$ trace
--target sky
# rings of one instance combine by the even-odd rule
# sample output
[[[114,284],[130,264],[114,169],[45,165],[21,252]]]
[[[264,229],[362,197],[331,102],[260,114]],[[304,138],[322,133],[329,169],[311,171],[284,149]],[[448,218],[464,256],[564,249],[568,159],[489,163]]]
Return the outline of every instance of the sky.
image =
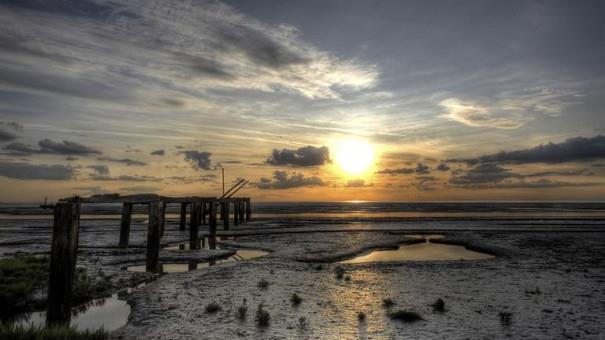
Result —
[[[257,201],[381,200],[392,201],[505,200],[604,200],[605,192],[605,1],[474,1],[264,0],[187,1],[1,0],[0,9],[0,202],[35,202],[75,195],[155,193],[170,196],[216,196],[222,193],[221,172],[224,168],[227,188],[243,177],[250,182],[240,193]]]

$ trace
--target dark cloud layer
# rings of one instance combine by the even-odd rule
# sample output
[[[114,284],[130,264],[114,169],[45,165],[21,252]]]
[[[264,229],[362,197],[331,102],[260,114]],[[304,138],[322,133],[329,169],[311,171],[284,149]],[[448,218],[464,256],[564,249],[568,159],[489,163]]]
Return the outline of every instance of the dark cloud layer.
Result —
[[[93,148],[75,142],[64,140],[61,142],[55,142],[49,139],[43,139],[38,142],[39,149],[30,145],[16,142],[6,145],[3,149],[12,154],[19,155],[44,154],[52,154],[72,156],[82,156],[96,154],[102,154],[102,152]]]
[[[0,175],[10,178],[24,180],[67,180],[73,178],[75,171],[73,167],[60,165],[32,164],[20,162],[18,163],[6,162],[0,161]]]
[[[105,176],[109,175],[109,168],[105,165],[90,165],[86,167],[93,170],[94,170],[95,174],[101,176]]]
[[[211,158],[210,158],[212,154],[209,152],[193,150],[184,151],[179,152],[185,156],[185,160],[190,162],[192,164],[193,168],[197,170],[201,169],[206,170],[211,170]]]
[[[128,166],[144,166],[148,164],[146,163],[141,161],[135,160],[133,160],[129,158],[123,158],[103,157],[99,157],[98,160],[102,161],[106,161],[124,164]]]
[[[16,139],[17,139],[17,135],[13,133],[0,128],[0,142],[12,141]]]
[[[255,185],[260,189],[286,189],[309,186],[324,186],[325,184],[319,177],[315,176],[307,177],[300,173],[294,172],[289,175],[286,171],[282,171],[276,170],[273,174],[273,179],[261,178],[259,182]]]
[[[407,174],[411,174],[415,172],[415,168],[398,168],[390,169],[386,168],[388,169],[383,169],[376,172],[378,174],[387,174],[392,175]]]
[[[577,137],[568,139],[561,143],[550,143],[537,146],[533,148],[513,151],[504,151],[494,154],[481,156],[477,158],[452,160],[472,164],[488,162],[532,163],[556,163],[580,161],[587,161],[605,158],[605,136],[599,135],[594,137]]]
[[[287,149],[277,150],[279,149],[274,149],[271,156],[265,161],[269,164],[276,165],[284,165],[305,167],[308,166],[320,166],[330,162],[329,152],[329,148],[325,146],[319,147],[307,146],[295,150]]]

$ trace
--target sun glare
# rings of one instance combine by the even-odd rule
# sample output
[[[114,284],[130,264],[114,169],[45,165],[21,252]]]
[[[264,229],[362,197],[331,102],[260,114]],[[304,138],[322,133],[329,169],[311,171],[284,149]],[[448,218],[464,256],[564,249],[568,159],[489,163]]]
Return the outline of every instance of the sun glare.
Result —
[[[344,140],[337,144],[334,157],[337,164],[344,172],[350,175],[359,175],[369,170],[372,165],[374,157],[374,151],[371,146],[371,145],[366,142],[357,140]]]

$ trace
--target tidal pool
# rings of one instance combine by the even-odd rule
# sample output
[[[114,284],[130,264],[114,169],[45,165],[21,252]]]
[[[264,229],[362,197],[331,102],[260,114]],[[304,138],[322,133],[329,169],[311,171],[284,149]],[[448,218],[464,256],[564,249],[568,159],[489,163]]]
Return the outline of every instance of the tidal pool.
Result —
[[[161,264],[161,273],[177,273],[207,268],[214,265],[224,263],[237,261],[248,260],[267,255],[269,252],[256,249],[238,249],[235,254],[226,258],[202,262],[198,262],[196,261],[188,263],[165,263]],[[145,272],[146,268],[145,265],[139,265],[135,266],[130,266],[125,269],[132,272]],[[180,249],[177,244],[176,249]]]
[[[467,260],[483,260],[495,258],[488,254],[466,249],[464,246],[446,244],[434,243],[429,240],[439,238],[436,234],[424,238],[426,242],[408,245],[400,245],[397,249],[389,250],[381,250],[371,251],[356,257],[339,262],[344,264],[357,263],[380,262],[411,261],[444,261]],[[416,235],[409,235],[415,238]]]
[[[101,328],[107,331],[112,331],[126,324],[130,313],[130,306],[126,303],[125,299],[120,299],[120,294],[116,293],[106,298],[95,299],[87,303],[72,308],[72,316],[70,325],[79,330],[95,330]],[[31,325],[44,327],[46,319],[46,311],[40,311],[24,314],[16,323],[24,326]]]

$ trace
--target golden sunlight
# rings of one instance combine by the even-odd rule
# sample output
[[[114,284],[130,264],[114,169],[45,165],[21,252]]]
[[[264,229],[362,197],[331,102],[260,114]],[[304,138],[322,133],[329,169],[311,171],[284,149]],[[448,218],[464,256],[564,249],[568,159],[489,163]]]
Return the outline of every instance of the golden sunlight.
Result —
[[[347,175],[359,175],[369,170],[372,165],[374,157],[374,151],[371,145],[365,141],[353,140],[343,140],[336,145],[334,157],[336,163]]]

